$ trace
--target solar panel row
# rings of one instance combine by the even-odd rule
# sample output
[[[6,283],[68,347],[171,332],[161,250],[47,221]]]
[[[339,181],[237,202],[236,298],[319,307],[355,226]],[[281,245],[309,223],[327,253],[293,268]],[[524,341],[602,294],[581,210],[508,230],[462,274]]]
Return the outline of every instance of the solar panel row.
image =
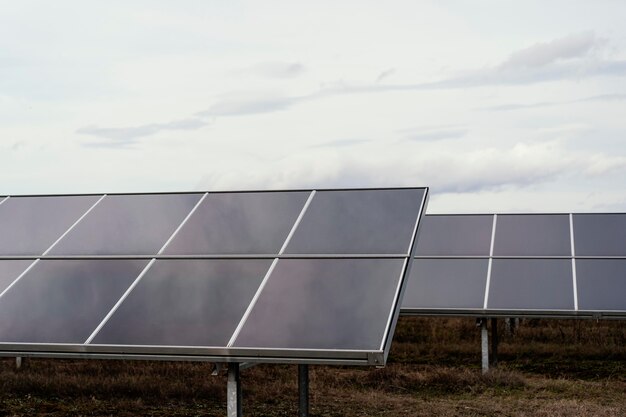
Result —
[[[619,316],[626,314],[626,252],[626,214],[514,214],[508,215],[428,215],[423,221],[417,247],[417,256],[402,305],[403,314],[429,312],[499,315],[528,314],[567,315],[596,314]]]
[[[38,352],[177,355],[197,355],[297,361],[383,363],[399,310],[401,291],[427,192],[423,189],[163,194],[89,196],[9,197],[0,207],[0,336],[0,350]]]

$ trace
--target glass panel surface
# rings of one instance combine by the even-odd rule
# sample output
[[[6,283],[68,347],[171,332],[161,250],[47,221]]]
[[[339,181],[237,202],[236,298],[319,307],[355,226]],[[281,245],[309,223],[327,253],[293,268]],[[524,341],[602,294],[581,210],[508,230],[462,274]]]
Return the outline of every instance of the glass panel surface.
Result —
[[[457,309],[466,308],[470,309],[483,308],[488,264],[488,259],[416,259],[413,264],[409,281],[403,297],[402,309],[419,309],[436,308]]]
[[[571,242],[569,228],[569,215],[536,215],[498,215],[494,245],[494,256],[571,256]]]
[[[571,260],[565,259],[493,259],[488,302],[488,308],[493,309],[516,310],[534,309],[543,310],[574,310],[573,284]]]
[[[2,293],[20,274],[28,268],[28,266],[34,262],[33,260],[0,260],[0,293]]]
[[[223,193],[209,194],[166,249],[164,254],[261,254],[278,253],[302,209],[310,193],[306,192],[262,192],[258,193]]]
[[[10,198],[0,205],[0,255],[41,255],[81,217],[100,197],[96,196],[51,196],[49,197],[14,197]]]
[[[626,214],[582,214],[573,216],[575,247],[576,256],[626,256]]]
[[[393,307],[393,300],[404,261],[399,259],[280,259],[275,267],[234,344],[235,347],[314,349],[333,349],[376,350],[380,348],[390,313]]]
[[[43,260],[36,265],[0,298],[0,342],[45,343],[83,343],[90,335],[146,265],[148,261],[124,260]]]
[[[420,224],[420,230],[417,245],[417,255],[426,256],[489,256],[493,223],[493,215],[425,215]]]
[[[620,259],[607,259],[603,260],[593,259],[577,259],[576,263],[578,298],[578,305],[580,310],[612,311],[626,311],[626,260]]]
[[[105,197],[68,235],[64,237],[50,253],[52,255],[151,255],[157,253],[193,208],[202,195],[196,194],[164,194],[159,195],[114,195]]]
[[[407,253],[424,195],[424,189],[405,189],[403,190],[372,190],[326,191],[317,192],[284,253],[311,254],[374,254]]]
[[[176,346],[210,346],[225,347],[237,326],[273,260],[168,260],[155,263],[93,340],[93,344],[163,345]]]

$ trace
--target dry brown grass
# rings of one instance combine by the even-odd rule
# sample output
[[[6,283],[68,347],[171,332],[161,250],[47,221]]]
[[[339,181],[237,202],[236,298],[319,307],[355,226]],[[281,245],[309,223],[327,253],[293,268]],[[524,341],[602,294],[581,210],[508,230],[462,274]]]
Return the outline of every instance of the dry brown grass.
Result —
[[[500,366],[487,375],[481,376],[479,333],[472,319],[402,318],[399,322],[387,368],[381,369],[350,367],[311,367],[311,415],[324,416],[499,416],[626,416],[626,323],[605,321],[525,321],[514,336],[504,335],[499,349]],[[30,359],[22,370],[17,371],[11,358],[0,361],[0,415],[75,416],[220,416],[225,414],[225,375],[211,376],[212,365],[200,363],[66,360]],[[295,365],[263,365],[242,371],[245,416],[279,416],[296,415],[297,394]]]

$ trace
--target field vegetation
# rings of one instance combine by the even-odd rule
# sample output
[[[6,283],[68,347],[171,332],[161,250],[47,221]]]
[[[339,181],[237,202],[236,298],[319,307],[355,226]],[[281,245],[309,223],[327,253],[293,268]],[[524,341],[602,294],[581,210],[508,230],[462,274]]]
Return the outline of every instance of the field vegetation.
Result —
[[[310,367],[311,415],[322,416],[626,416],[626,322],[583,320],[523,320],[513,334],[507,333],[500,319],[499,366],[483,376],[480,371],[480,335],[473,319],[412,318],[404,317],[399,320],[387,367],[380,369],[361,367]],[[30,359],[17,371],[14,359],[7,358],[0,360],[0,416],[225,416],[226,378],[224,373],[212,377],[213,364],[203,363]],[[262,365],[241,371],[245,416],[297,416],[297,367],[292,365]]]

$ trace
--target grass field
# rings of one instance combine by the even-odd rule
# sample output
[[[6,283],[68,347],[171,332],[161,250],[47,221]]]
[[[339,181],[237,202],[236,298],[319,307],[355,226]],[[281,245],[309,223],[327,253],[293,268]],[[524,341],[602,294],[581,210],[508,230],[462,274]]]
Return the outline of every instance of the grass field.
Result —
[[[506,333],[500,323],[499,367],[483,377],[480,371],[480,335],[473,319],[405,318],[399,320],[387,367],[383,369],[359,367],[310,367],[311,415],[316,416],[587,416],[626,416],[626,322],[582,320],[524,320],[513,336]],[[211,376],[212,365],[200,363],[158,363],[150,362],[29,359],[21,370],[16,370],[14,359],[3,359],[0,363],[0,416],[225,416],[226,375]],[[297,411],[297,367],[292,365],[262,365],[242,371],[244,416],[295,416]]]

